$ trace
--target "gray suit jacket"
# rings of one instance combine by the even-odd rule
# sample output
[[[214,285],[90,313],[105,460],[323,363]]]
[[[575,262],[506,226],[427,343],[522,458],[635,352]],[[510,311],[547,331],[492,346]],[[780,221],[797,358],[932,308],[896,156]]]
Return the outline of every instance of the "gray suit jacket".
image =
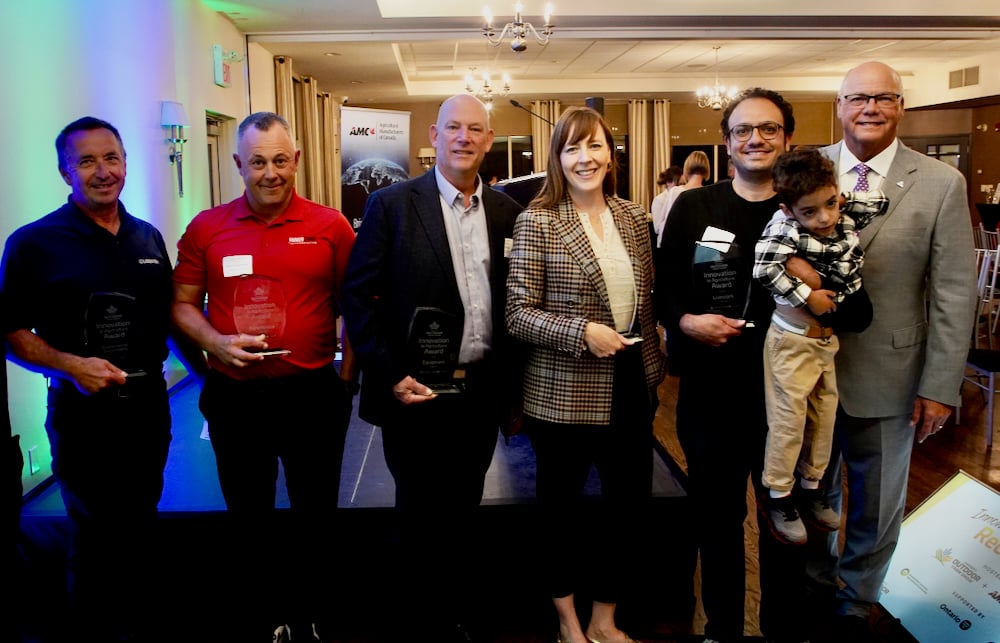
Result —
[[[861,274],[874,306],[874,322],[862,333],[842,333],[836,363],[840,403],[848,414],[857,417],[885,417],[911,414],[916,395],[952,406],[957,405],[975,317],[976,281],[973,238],[965,179],[956,169],[901,145],[881,188],[890,202],[886,214],[876,218],[859,234],[866,259]],[[840,142],[822,149],[837,165],[841,147]]]
[[[398,418],[403,407],[392,394],[392,386],[414,371],[408,355],[408,331],[414,310],[418,307],[435,307],[451,312],[458,318],[460,329],[464,321],[464,311],[455,274],[434,171],[429,171],[422,176],[375,191],[367,199],[362,222],[351,255],[343,284],[342,307],[347,333],[363,374],[359,416],[380,427]],[[505,290],[508,267],[505,246],[512,241],[514,222],[522,208],[508,196],[486,187],[483,196],[489,238],[493,327],[492,362],[500,380],[510,389],[497,392],[495,409],[484,409],[485,415],[503,422],[520,384],[518,354],[509,340],[504,321]]]

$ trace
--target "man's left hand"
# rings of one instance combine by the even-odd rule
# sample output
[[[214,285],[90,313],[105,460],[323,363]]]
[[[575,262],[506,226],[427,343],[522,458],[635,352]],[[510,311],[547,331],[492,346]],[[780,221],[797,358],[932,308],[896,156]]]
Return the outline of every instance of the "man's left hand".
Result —
[[[918,443],[922,443],[926,438],[944,428],[945,424],[952,412],[952,407],[926,398],[916,397],[910,423],[916,430],[916,438]]]

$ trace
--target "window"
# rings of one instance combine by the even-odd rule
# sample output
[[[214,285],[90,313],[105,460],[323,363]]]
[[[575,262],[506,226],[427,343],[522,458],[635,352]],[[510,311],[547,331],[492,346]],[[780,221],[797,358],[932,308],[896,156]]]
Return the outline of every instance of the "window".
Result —
[[[533,174],[532,136],[496,136],[492,146],[487,153],[479,174],[488,182],[493,182],[494,177],[497,181]]]

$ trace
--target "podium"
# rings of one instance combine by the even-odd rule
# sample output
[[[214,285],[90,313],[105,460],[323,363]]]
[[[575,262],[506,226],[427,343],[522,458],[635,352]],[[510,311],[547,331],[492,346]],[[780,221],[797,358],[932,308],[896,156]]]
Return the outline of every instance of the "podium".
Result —
[[[976,203],[975,205],[983,224],[984,229],[990,231],[997,230],[998,223],[1000,223],[1000,204],[986,203]]]

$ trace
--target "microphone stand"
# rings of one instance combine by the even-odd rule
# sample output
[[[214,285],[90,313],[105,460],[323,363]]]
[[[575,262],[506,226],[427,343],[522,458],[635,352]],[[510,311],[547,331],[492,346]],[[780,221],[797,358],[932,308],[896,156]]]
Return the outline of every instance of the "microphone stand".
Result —
[[[510,103],[514,106],[523,110],[526,111],[533,116],[542,120],[550,125],[554,126],[553,122],[528,108],[524,106],[518,101],[514,99],[510,99]]]

